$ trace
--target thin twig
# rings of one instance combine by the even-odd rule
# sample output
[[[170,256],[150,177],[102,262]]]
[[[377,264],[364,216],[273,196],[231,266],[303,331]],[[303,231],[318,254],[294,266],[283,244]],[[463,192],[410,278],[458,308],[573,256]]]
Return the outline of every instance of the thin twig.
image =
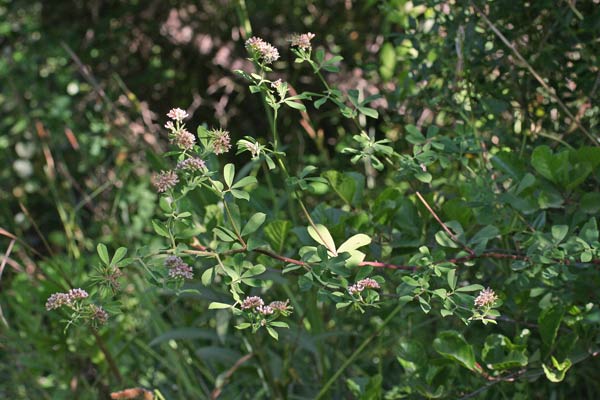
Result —
[[[424,205],[430,213],[442,227],[444,230],[450,237],[453,241],[463,247],[467,252],[473,256],[476,253],[472,249],[465,244],[460,241],[455,235],[447,226],[438,216],[435,212],[430,206],[421,194],[417,190],[416,194],[419,199]]]
[[[338,369],[330,379],[325,384],[315,398],[317,400],[323,398],[330,388],[344,371],[358,356],[369,344],[375,337],[379,335],[391,320],[402,310],[403,306],[402,304],[398,304],[387,317],[370,336],[367,337],[361,344],[351,355]]]
[[[499,30],[475,4],[471,1],[471,5],[489,27],[496,35],[513,53],[525,66],[543,88],[547,91],[549,96],[558,103],[563,110],[572,121],[592,142],[596,146],[600,146],[598,139],[593,136],[580,122],[571,112],[561,99],[555,94],[556,92],[552,87],[547,84],[531,65],[520,53],[516,48]]]
[[[14,246],[16,239],[13,239],[9,244],[7,249],[0,263],[0,279],[1,279],[4,268],[6,264]]]
[[[110,352],[105,345],[104,341],[98,333],[94,328],[90,327],[90,331],[94,337],[98,346],[105,357],[107,362],[108,362],[109,368],[116,379],[120,383],[123,379],[116,363]]]
[[[186,254],[210,257],[221,256],[227,256],[242,253],[249,251],[265,255],[272,258],[286,263],[298,265],[310,269],[311,263],[281,255],[269,250],[261,248],[250,250],[246,247],[242,248],[229,250],[224,252],[218,253],[211,249],[198,243],[195,243],[191,246],[202,250],[183,250]],[[507,253],[503,253],[496,251],[492,251],[479,254],[473,254],[466,256],[446,259],[433,262],[433,264],[451,263],[456,264],[461,264],[478,259],[515,260],[530,262],[531,260],[529,256],[523,254]],[[421,267],[414,265],[405,265],[374,261],[363,261],[357,264],[360,267],[371,267],[397,270],[416,271]],[[554,260],[558,263],[566,265],[572,265],[571,261],[566,260]],[[600,259],[594,259],[585,264],[591,264],[600,265]]]
[[[213,400],[217,399],[220,395],[225,384],[227,384],[229,379],[233,374],[241,365],[254,356],[254,353],[249,353],[237,360],[233,366],[228,370],[226,372],[223,376],[222,381],[218,384],[217,384],[211,394],[211,399]]]

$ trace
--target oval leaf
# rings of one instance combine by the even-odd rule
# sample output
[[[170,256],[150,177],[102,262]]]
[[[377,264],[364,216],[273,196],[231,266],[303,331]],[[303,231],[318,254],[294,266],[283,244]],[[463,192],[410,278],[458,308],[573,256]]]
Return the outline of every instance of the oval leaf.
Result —
[[[317,228],[316,230],[311,226],[308,227],[308,233],[315,241],[324,246],[331,252],[337,255],[335,244],[331,235],[327,228],[323,225],[317,223],[315,226]]]
[[[434,350],[444,357],[455,361],[467,368],[471,370],[476,370],[475,363],[475,359],[472,346],[468,344],[464,338],[457,331],[446,331],[439,334],[439,336],[434,340],[433,344]]]
[[[338,253],[348,252],[354,250],[371,243],[371,238],[365,234],[356,234],[345,241],[338,249]]]

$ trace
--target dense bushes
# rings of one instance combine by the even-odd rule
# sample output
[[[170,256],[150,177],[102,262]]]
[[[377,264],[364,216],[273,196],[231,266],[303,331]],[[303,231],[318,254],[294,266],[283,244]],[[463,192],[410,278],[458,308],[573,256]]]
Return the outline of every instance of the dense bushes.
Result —
[[[600,392],[594,372],[598,365],[598,266],[600,262],[597,215],[600,210],[598,128],[598,8],[596,2],[411,2],[407,1],[227,2],[192,2],[37,2],[0,2],[2,109],[0,145],[1,179],[0,243],[2,250],[2,358],[0,394],[7,398],[102,398],[126,388],[143,387],[167,398],[295,398],[595,398]]]

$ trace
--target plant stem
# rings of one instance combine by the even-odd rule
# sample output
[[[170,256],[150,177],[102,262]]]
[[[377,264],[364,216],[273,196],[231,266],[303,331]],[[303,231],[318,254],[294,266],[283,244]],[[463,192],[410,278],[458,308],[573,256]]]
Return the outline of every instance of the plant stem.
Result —
[[[339,377],[349,365],[353,363],[358,356],[370,343],[391,321],[395,316],[399,313],[403,306],[402,304],[398,304],[392,311],[379,327],[368,337],[364,340],[361,344],[333,375],[327,382],[315,398],[317,400],[321,399],[328,391],[332,385],[336,382]]]
[[[244,247],[245,249],[246,245],[246,244],[242,237],[240,232],[233,218],[227,203],[225,199],[223,199],[224,208],[225,208],[227,214],[232,226],[233,227],[239,241]]]

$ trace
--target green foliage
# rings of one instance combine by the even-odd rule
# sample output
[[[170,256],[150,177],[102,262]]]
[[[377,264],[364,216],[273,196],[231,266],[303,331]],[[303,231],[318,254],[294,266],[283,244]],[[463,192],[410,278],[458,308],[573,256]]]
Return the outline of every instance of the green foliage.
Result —
[[[0,256],[3,297],[0,301],[2,366],[1,398],[102,398],[124,388],[145,387],[157,398],[238,398],[249,392],[255,398],[596,398],[600,387],[593,377],[598,367],[599,274],[600,151],[598,145],[598,31],[599,9],[590,2],[413,2],[402,0],[300,3],[209,0],[174,4],[125,1],[107,8],[81,2],[48,6],[43,2],[0,2],[0,76],[7,84],[0,97],[0,161],[8,167],[0,171]],[[80,287],[90,294],[46,311],[44,304],[54,293],[65,294]],[[173,118],[164,130],[165,115],[175,104],[192,115]],[[253,25],[261,40],[248,45]],[[309,30],[317,35],[292,35]]]

